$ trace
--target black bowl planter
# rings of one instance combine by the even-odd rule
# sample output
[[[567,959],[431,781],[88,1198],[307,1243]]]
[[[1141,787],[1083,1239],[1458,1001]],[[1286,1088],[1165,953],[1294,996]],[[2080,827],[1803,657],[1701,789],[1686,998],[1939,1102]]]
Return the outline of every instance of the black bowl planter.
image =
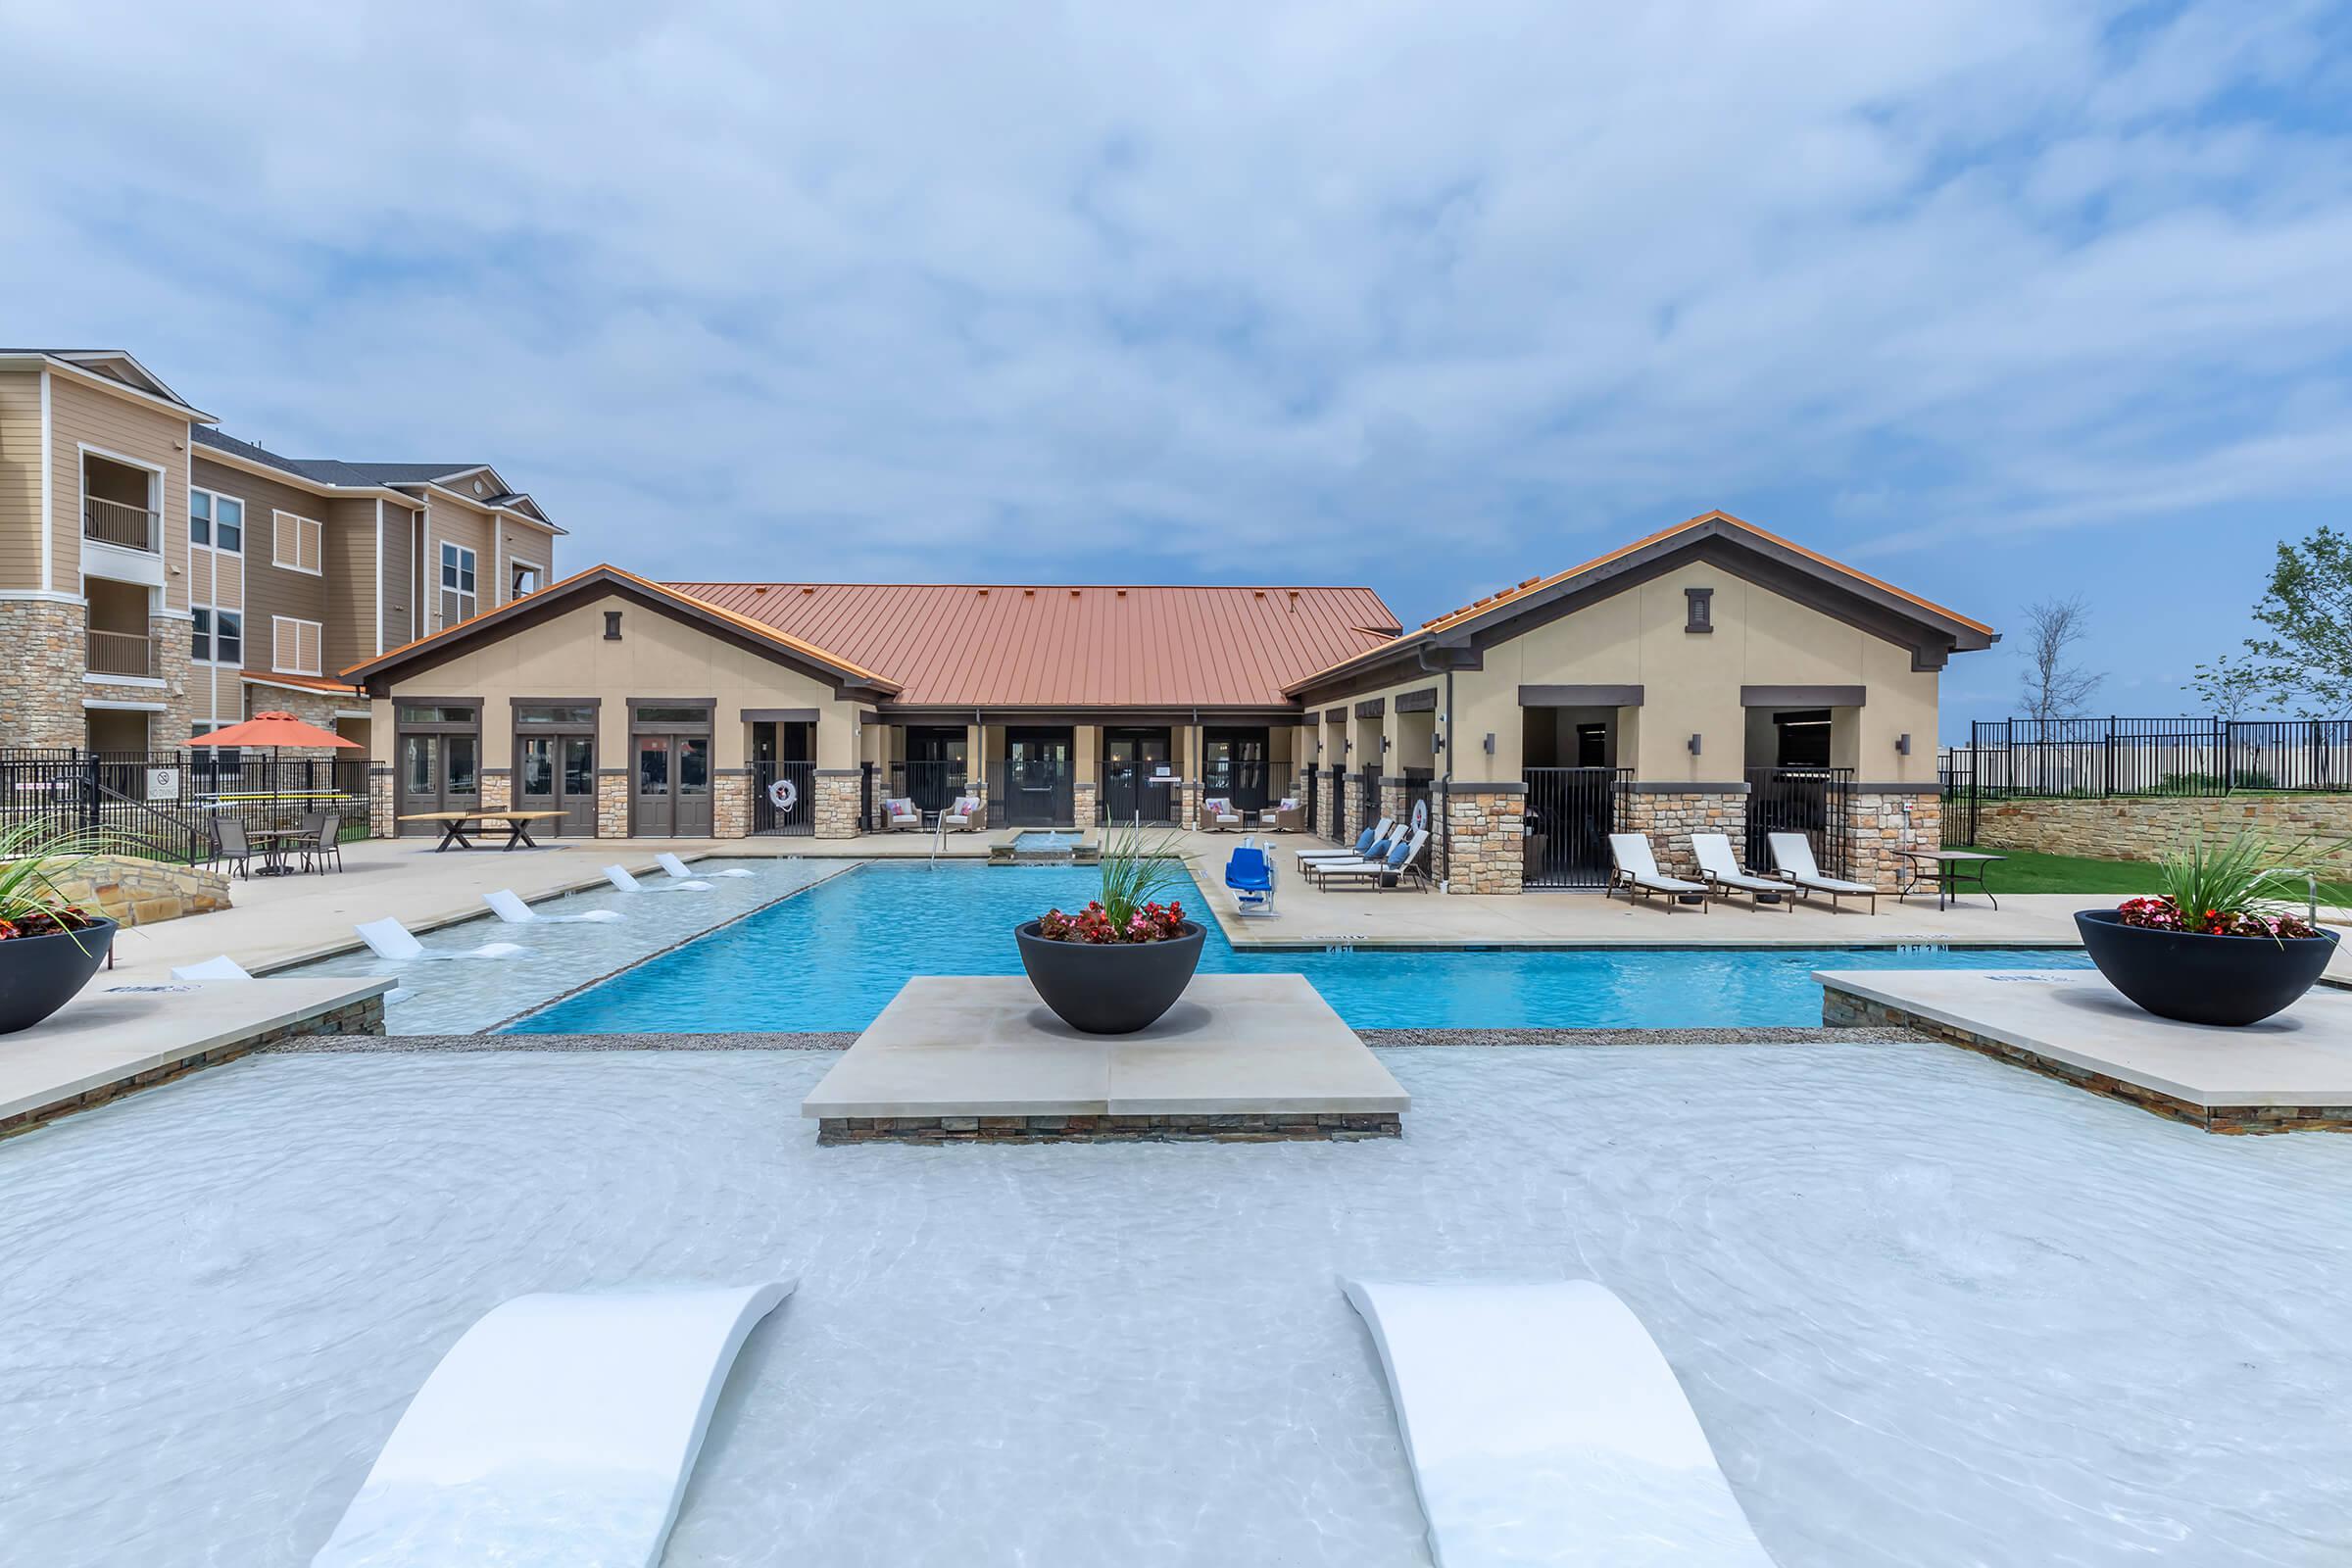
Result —
[[[2340,939],[2331,931],[2310,938],[2199,935],[2130,926],[2113,910],[2087,910],[2074,916],[2085,947],[2101,974],[2129,999],[2152,1014],[2193,1023],[2236,1027],[2262,1021],[2292,1004],[2317,982]]]
[[[1039,936],[1039,921],[1032,920],[1015,927],[1016,942],[1027,976],[1050,1008],[1073,1029],[1092,1034],[1128,1034],[1144,1029],[1158,1019],[1180,997],[1196,971],[1205,937],[1200,923],[1186,921],[1181,936],[1157,942],[1134,944],[1093,944],[1051,940]]]
[[[80,930],[0,940],[0,1035],[15,1033],[40,1023],[71,1000],[98,969],[110,950],[119,925],[111,919],[101,919]]]

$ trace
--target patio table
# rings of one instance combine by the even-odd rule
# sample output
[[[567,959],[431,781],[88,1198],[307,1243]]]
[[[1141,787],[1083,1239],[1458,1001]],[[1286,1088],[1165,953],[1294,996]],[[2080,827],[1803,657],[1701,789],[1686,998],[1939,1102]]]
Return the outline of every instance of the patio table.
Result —
[[[250,873],[259,876],[280,876],[292,874],[286,862],[286,847],[290,842],[307,839],[310,835],[300,828],[248,829],[247,839],[263,851],[263,864]]]
[[[560,817],[564,813],[553,809],[536,810],[486,810],[426,812],[406,814],[396,818],[402,822],[419,821],[439,824],[443,834],[432,853],[441,853],[453,847],[469,851],[476,846],[466,833],[470,824],[480,823],[484,826],[473,831],[480,832],[493,824],[506,826],[508,835],[501,852],[538,847],[529,830],[533,822]]]
[[[1939,911],[1957,902],[1964,884],[1971,884],[1998,909],[1997,899],[1991,894],[1984,878],[1990,863],[2007,859],[2005,856],[1973,851],[1904,849],[1896,851],[1908,860],[1910,876],[1897,891],[1898,899],[1906,898],[1924,882],[1932,882],[1937,891]]]

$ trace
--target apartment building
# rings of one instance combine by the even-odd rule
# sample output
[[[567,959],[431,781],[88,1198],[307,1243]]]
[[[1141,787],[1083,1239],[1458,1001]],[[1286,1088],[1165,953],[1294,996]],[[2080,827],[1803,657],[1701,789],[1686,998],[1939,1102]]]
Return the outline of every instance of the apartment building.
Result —
[[[98,350],[0,350],[0,621],[14,656],[0,671],[0,746],[81,747],[110,752],[168,748],[261,710],[283,710],[367,744],[368,707],[338,671],[535,590],[552,577],[559,527],[488,464],[364,463],[289,458],[218,431],[216,416],[185,400],[125,352]]]

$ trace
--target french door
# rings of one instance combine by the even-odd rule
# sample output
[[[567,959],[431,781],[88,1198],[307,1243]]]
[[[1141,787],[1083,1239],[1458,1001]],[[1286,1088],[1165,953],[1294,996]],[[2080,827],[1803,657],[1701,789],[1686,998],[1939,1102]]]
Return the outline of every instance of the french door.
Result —
[[[680,732],[639,732],[632,737],[634,789],[632,834],[644,837],[708,837],[713,830],[710,735]]]
[[[479,808],[480,801],[480,744],[477,710],[453,706],[404,707],[398,710],[402,722],[397,735],[396,816]],[[437,834],[438,825],[428,822],[401,822],[397,827],[402,835]]]
[[[1007,728],[1007,749],[1005,804],[1008,824],[1049,826],[1070,823],[1073,807],[1073,730],[1062,728]]]
[[[596,789],[595,741],[592,733],[568,734],[518,733],[515,741],[516,809],[562,811],[562,817],[544,825],[558,836],[588,838],[596,835]]]

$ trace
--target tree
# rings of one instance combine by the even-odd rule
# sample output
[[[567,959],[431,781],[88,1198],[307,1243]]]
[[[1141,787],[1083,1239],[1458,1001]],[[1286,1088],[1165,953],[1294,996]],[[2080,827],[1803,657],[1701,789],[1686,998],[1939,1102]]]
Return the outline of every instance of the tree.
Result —
[[[2239,719],[2249,708],[2278,703],[2283,699],[2267,669],[2225,654],[2209,664],[2198,664],[2188,686],[2210,713],[2226,721]]]
[[[2078,716],[2084,703],[2103,680],[2102,674],[2084,669],[2075,662],[2075,648],[2087,634],[2088,609],[2080,595],[2042,600],[2026,611],[2027,630],[2024,649],[2028,664],[2021,681],[2020,701],[2028,716],[2040,720]]]
[[[2324,523],[2301,544],[2279,543],[2267,597],[2253,609],[2254,619],[2270,629],[2272,636],[2247,639],[2247,649],[2263,662],[2263,680],[2282,692],[2298,694],[2305,716],[2333,717],[2352,712],[2352,538]]]

